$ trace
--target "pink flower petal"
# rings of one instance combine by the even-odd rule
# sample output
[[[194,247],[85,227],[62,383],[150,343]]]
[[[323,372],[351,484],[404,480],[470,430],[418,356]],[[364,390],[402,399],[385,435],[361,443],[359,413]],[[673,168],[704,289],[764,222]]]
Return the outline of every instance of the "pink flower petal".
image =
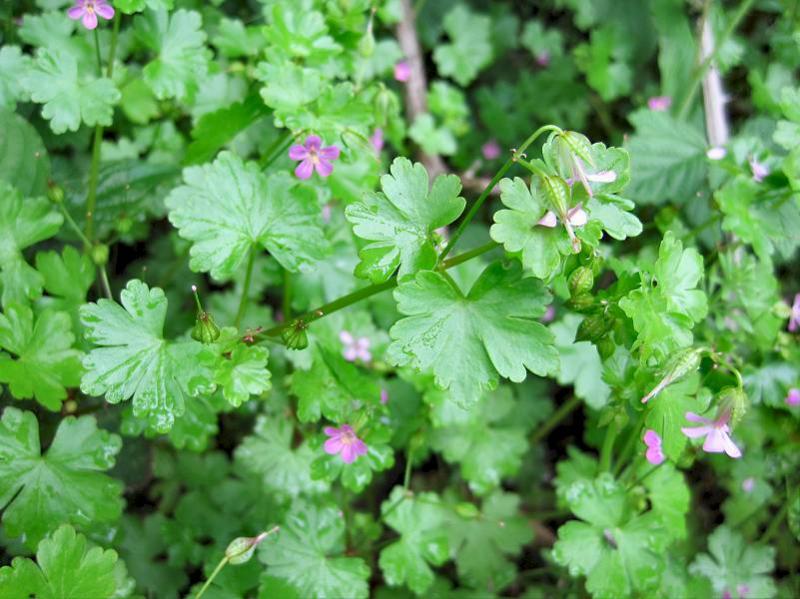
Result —
[[[394,68],[394,77],[396,81],[402,82],[406,82],[410,77],[411,73],[411,69],[409,64],[405,61],[401,61],[396,64]]]
[[[724,450],[727,455],[732,458],[737,459],[741,457],[743,452],[739,449],[728,435],[723,433],[722,435],[723,441]]]
[[[315,135],[308,135],[305,141],[305,146],[307,150],[311,151],[315,151],[319,150],[322,142],[320,137]]]
[[[557,218],[554,212],[548,211],[536,224],[542,226],[549,228],[554,228],[557,224]]]
[[[579,204],[568,211],[567,216],[569,221],[572,226],[577,227],[584,226],[588,221],[588,215],[583,209],[581,204]]]
[[[115,13],[114,8],[104,2],[98,2],[96,5],[95,10],[98,15],[104,19],[109,20],[113,18]]]
[[[717,161],[722,159],[726,156],[727,152],[724,147],[711,147],[706,153],[707,157],[711,160]]]
[[[648,462],[656,466],[662,463],[666,459],[660,447],[652,447],[647,450],[645,456]]]
[[[789,391],[785,399],[785,403],[790,406],[794,407],[800,405],[800,389],[793,388],[789,390]]]
[[[354,343],[354,339],[350,332],[346,330],[342,330],[339,334],[339,338],[342,343],[346,345],[350,345]]]
[[[334,455],[343,451],[343,448],[346,448],[350,446],[344,444],[341,437],[334,437],[327,440],[324,444],[324,451],[330,455]]]
[[[355,451],[354,444],[344,444],[341,451],[341,456],[343,461],[347,464],[354,462],[357,456]]]
[[[298,144],[290,146],[288,154],[290,159],[297,161],[305,159],[309,156],[309,152],[305,146]]]
[[[494,160],[499,157],[501,153],[501,149],[498,143],[494,140],[490,140],[482,146],[481,150],[483,155],[484,159],[489,160]]]
[[[617,176],[616,172],[608,170],[593,174],[589,174],[585,177],[592,182],[603,183],[611,183],[617,180]]]
[[[329,161],[324,159],[320,157],[318,161],[315,166],[318,174],[322,177],[327,177],[332,173],[333,169],[333,165]]]
[[[704,426],[702,427],[682,427],[681,430],[683,434],[689,438],[697,438],[702,437],[707,435],[711,432],[712,428],[711,426]]]
[[[68,10],[67,14],[69,18],[73,20],[77,20],[84,16],[85,10],[82,5],[76,5]]]
[[[336,145],[332,145],[321,148],[318,152],[319,157],[325,160],[332,161],[338,159],[340,155],[340,149]]]
[[[693,412],[686,412],[685,417],[688,421],[693,422],[697,422],[707,424],[711,424],[715,421],[701,416]]]
[[[726,435],[722,430],[713,428],[708,434],[703,445],[703,450],[710,453],[721,453],[725,451],[725,441]]]
[[[363,349],[369,349],[371,345],[370,339],[367,337],[361,337],[357,339],[356,344],[358,348]]]
[[[357,350],[357,356],[361,361],[366,362],[370,362],[372,359],[372,355],[370,351],[362,348]]]
[[[354,430],[353,429],[350,425],[346,424],[345,424],[340,427],[340,429],[343,434],[354,434]]]
[[[355,454],[359,456],[362,455],[366,455],[368,451],[367,445],[360,439],[356,439],[352,445],[354,450]]]
[[[88,10],[84,13],[82,22],[85,27],[90,30],[94,30],[97,27],[98,23],[97,17],[94,11],[88,11]]]
[[[306,158],[299,163],[294,172],[296,176],[300,179],[305,180],[309,179],[313,173],[314,167],[313,163],[310,158]]]
[[[648,101],[648,108],[653,111],[657,111],[662,112],[668,110],[671,106],[672,102],[672,98],[669,96],[657,96],[651,97]]]
[[[656,447],[660,446],[662,442],[660,436],[653,430],[647,430],[644,435],[643,440],[645,444],[649,447]]]
[[[330,437],[337,436],[341,434],[340,430],[337,428],[328,426],[323,429],[324,433]]]
[[[353,346],[348,346],[343,350],[343,354],[344,359],[350,362],[354,362],[358,357],[358,350]]]
[[[385,389],[381,389],[380,396],[380,403],[384,405],[388,404],[389,398],[388,391]]]

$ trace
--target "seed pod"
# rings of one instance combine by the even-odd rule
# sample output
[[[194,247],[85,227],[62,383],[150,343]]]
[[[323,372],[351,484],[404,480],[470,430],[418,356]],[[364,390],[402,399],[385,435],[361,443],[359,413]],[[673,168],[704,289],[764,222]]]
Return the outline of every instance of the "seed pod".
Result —
[[[572,309],[580,313],[586,313],[592,309],[594,305],[595,299],[590,293],[582,293],[571,297],[567,302],[567,305]]]
[[[192,289],[197,306],[196,321],[191,334],[192,338],[204,344],[208,344],[212,343],[218,339],[220,335],[220,330],[214,321],[213,317],[208,313],[203,310],[199,297],[197,293],[197,288],[193,284]]]
[[[63,188],[56,184],[53,183],[49,185],[48,192],[48,197],[53,203],[60,204],[64,201],[64,193]]]
[[[98,266],[102,266],[106,264],[108,260],[109,254],[109,249],[107,245],[103,244],[97,244],[92,247],[90,253],[93,263]]]
[[[585,266],[580,266],[571,273],[568,280],[568,284],[571,296],[577,296],[591,291],[594,284],[594,276],[592,270]]]
[[[575,338],[575,342],[584,341],[589,341],[595,344],[602,339],[611,329],[614,322],[613,318],[603,314],[593,314],[585,318],[580,324],[577,330]]]
[[[742,388],[738,387],[726,387],[719,392],[719,400],[720,412],[727,410],[730,412],[729,424],[732,431],[743,417],[747,410],[748,404],[748,399],[746,394]]]
[[[547,200],[553,210],[564,223],[568,222],[567,215],[569,200],[569,187],[565,181],[560,177],[545,175],[540,177],[541,185]]]
[[[574,131],[565,131],[557,138],[569,149],[570,153],[584,162],[591,165],[594,163],[591,152],[591,143],[587,137]]]
[[[375,40],[373,35],[371,25],[367,31],[364,35],[360,40],[358,44],[358,50],[360,55],[365,58],[369,58],[373,55],[375,47]]]
[[[254,552],[256,546],[252,538],[244,537],[238,537],[231,542],[226,549],[225,555],[228,559],[228,562],[235,565],[245,563],[250,560]]]
[[[291,326],[282,332],[281,337],[287,348],[298,350],[305,349],[308,345],[308,339],[306,331],[307,327],[306,323],[302,321],[295,321]]]
[[[678,353],[668,362],[664,375],[658,384],[646,395],[641,399],[642,403],[645,403],[660,393],[666,387],[698,369],[700,365],[702,354],[706,351],[705,348],[689,348]]]

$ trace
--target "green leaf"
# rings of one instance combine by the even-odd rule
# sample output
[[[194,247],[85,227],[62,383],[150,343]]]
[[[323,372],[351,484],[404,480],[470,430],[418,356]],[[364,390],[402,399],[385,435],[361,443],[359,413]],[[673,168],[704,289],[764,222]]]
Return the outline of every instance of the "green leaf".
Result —
[[[345,216],[354,226],[354,232],[357,236],[370,241],[359,253],[362,262],[356,267],[356,275],[369,278],[374,282],[382,282],[389,278],[399,266],[398,278],[402,279],[419,271],[433,268],[437,261],[437,253],[433,236],[435,229],[448,225],[458,218],[465,206],[465,199],[459,196],[462,184],[456,175],[439,175],[430,188],[428,175],[423,165],[418,163],[413,164],[405,158],[396,158],[390,168],[390,173],[381,177],[382,192],[365,193],[361,201],[346,207]]]
[[[379,564],[385,580],[389,586],[398,586],[404,584],[417,594],[424,594],[434,581],[434,573],[430,566],[440,566],[448,559],[449,547],[444,508],[440,505],[439,497],[434,493],[422,493],[410,498],[402,487],[395,487],[388,499],[383,502],[381,510],[385,523],[401,535],[400,539],[381,550],[379,558]]]
[[[520,498],[516,495],[496,491],[484,499],[480,512],[473,517],[463,517],[456,511],[448,528],[450,535],[449,543],[455,556],[459,579],[470,587],[490,593],[497,593],[514,581],[518,571],[512,560],[533,538],[533,531],[527,520],[520,512]]]
[[[559,352],[561,366],[557,379],[561,385],[573,384],[575,395],[585,400],[587,404],[594,409],[599,410],[607,404],[612,390],[602,378],[603,370],[603,365],[596,347],[591,342],[575,342],[575,335],[582,320],[581,316],[573,314],[568,314],[560,321],[549,326],[555,337],[556,346]]]
[[[442,454],[447,462],[460,464],[462,477],[469,482],[470,490],[479,495],[486,495],[498,487],[503,479],[517,474],[528,446],[525,427],[519,423],[507,423],[503,422],[516,406],[508,387],[504,387],[483,397],[479,403],[468,412],[465,421],[434,429],[430,438],[431,447]]]
[[[217,362],[214,374],[214,382],[220,386],[224,397],[232,406],[237,407],[249,399],[251,395],[260,396],[267,392],[271,387],[270,372],[267,368],[269,352],[266,348],[242,343],[236,329],[226,327],[217,343],[222,356]]]
[[[539,20],[531,19],[527,21],[520,37],[520,42],[535,58],[551,60],[559,57],[563,55],[563,34],[557,29],[546,29]]]
[[[695,323],[705,318],[708,308],[705,292],[696,288],[704,273],[702,258],[695,248],[683,249],[683,243],[668,231],[659,248],[659,255],[652,272],[655,280],[643,275],[642,287],[631,292],[619,301],[619,306],[632,320],[638,335],[635,346],[640,348],[642,358],[646,360],[652,355],[662,361],[674,351],[691,345],[693,338],[691,330]]]
[[[166,200],[171,223],[179,229],[180,236],[192,241],[190,266],[193,270],[211,273],[214,278],[231,277],[243,263],[250,251],[260,244],[286,269],[295,272],[322,258],[326,248],[325,238],[320,228],[320,213],[314,188],[296,182],[284,171],[266,177],[254,162],[246,163],[232,153],[222,152],[214,162],[203,166],[186,168],[183,173],[184,185],[173,190]]]
[[[187,149],[184,163],[188,165],[200,164],[213,159],[217,152],[228,143],[237,135],[259,120],[269,112],[257,95],[251,94],[246,99],[202,116],[192,130],[191,134],[193,139]]]
[[[41,295],[43,282],[43,277],[26,262],[21,251],[56,234],[63,221],[62,215],[52,210],[52,206],[46,199],[41,197],[24,199],[20,193],[8,183],[0,180],[0,283],[2,283],[2,294],[1,299],[4,306],[13,302],[24,303]]]
[[[50,297],[41,298],[40,303],[50,309],[67,312],[72,317],[74,330],[78,330],[79,323],[78,316],[78,309],[86,300],[87,293],[95,279],[96,268],[87,254],[81,253],[72,246],[65,246],[60,254],[54,251],[37,252],[35,260],[36,270],[42,275],[44,288]]]
[[[300,495],[310,495],[322,493],[329,488],[325,482],[311,480],[310,465],[315,456],[306,442],[295,448],[291,447],[294,430],[292,423],[284,418],[268,418],[260,416],[256,423],[253,434],[245,438],[235,451],[236,462],[240,469],[260,478],[264,491],[275,495],[280,498],[295,498]]]
[[[68,131],[77,131],[82,123],[90,126],[99,125],[108,126],[112,124],[113,106],[119,102],[121,95],[110,79],[79,74],[77,59],[70,53],[39,48],[32,68],[27,70],[22,79],[21,83],[34,102],[43,104],[42,117],[49,121],[53,133],[60,134]]]
[[[412,140],[421,147],[424,152],[430,154],[438,154],[446,156],[455,154],[457,149],[457,143],[451,131],[443,127],[437,127],[434,117],[426,112],[417,116],[409,129],[408,133]]]
[[[726,526],[720,526],[708,537],[708,547],[710,555],[705,553],[697,556],[690,566],[690,573],[710,579],[716,595],[723,595],[726,591],[734,596],[741,596],[740,587],[747,587],[746,595],[754,597],[765,598],[775,597],[777,591],[774,582],[769,575],[775,567],[775,550],[771,547],[748,543],[741,534]]]
[[[685,417],[686,412],[703,413],[707,408],[711,398],[709,393],[699,393],[699,375],[694,374],[667,387],[648,403],[648,411],[645,422],[647,428],[657,431],[662,440],[662,448],[666,457],[674,461],[678,460],[687,444],[687,437],[681,432],[681,428],[689,425]]]
[[[320,12],[286,4],[274,4],[269,13],[271,24],[264,30],[264,34],[271,46],[269,54],[277,54],[287,58],[298,58],[308,62],[323,61],[340,52],[341,48],[328,33],[325,17]]]
[[[81,375],[80,352],[71,348],[75,339],[72,332],[70,318],[67,313],[47,310],[39,314],[34,321],[33,311],[26,305],[10,304],[0,316],[0,347],[12,355],[0,354],[0,381],[8,384],[12,395],[18,399],[34,399],[49,410],[56,411],[60,409],[62,401],[68,397],[65,387],[74,387],[79,384]]]
[[[627,147],[633,157],[632,168],[633,176],[630,194],[641,204],[661,204],[670,199],[682,203],[689,202],[705,178],[707,142],[702,132],[688,123],[677,120],[666,113],[647,110],[640,110],[632,114],[630,119],[636,130]]]
[[[531,270],[536,277],[548,280],[559,268],[563,256],[571,255],[571,245],[565,229],[560,226],[552,228],[537,225],[538,221],[547,213],[550,207],[538,178],[532,179],[533,187],[529,188],[522,178],[517,177],[512,180],[505,178],[500,181],[501,201],[509,209],[499,210],[494,215],[494,223],[489,231],[492,239],[503,244],[507,252],[520,253],[523,266]]]
[[[334,599],[345,597],[356,599],[369,597],[367,581],[370,575],[370,570],[361,558],[342,557],[345,547],[345,523],[337,507],[331,506],[318,506],[299,501],[294,506],[278,533],[269,536],[259,547],[258,559],[266,564],[269,575],[285,582],[300,597],[317,597],[321,599]]]
[[[213,45],[217,47],[222,55],[231,58],[254,56],[258,55],[263,46],[261,29],[257,27],[246,27],[239,19],[222,18],[219,23],[217,31],[212,40]]]
[[[670,538],[659,518],[652,512],[637,516],[629,503],[624,488],[605,473],[593,481],[580,480],[572,484],[567,491],[567,500],[570,508],[582,521],[571,521],[558,528],[558,539],[553,549],[553,556],[557,563],[568,567],[571,576],[587,576],[586,589],[596,598],[611,598],[651,592],[658,588],[663,564],[662,554]]]
[[[86,371],[81,382],[81,391],[92,396],[104,395],[107,402],[114,403],[133,398],[134,416],[145,418],[152,427],[160,432],[167,432],[185,411],[185,403],[198,394],[212,391],[211,372],[216,357],[211,349],[195,341],[180,342],[168,341],[162,337],[168,301],[160,288],[151,288],[135,278],[129,282],[121,293],[121,306],[112,300],[102,299],[81,307],[80,314],[87,341],[98,346],[87,354],[83,361]]]
[[[254,74],[256,78],[265,83],[260,92],[261,97],[266,105],[281,113],[290,113],[305,105],[315,101],[321,94],[324,88],[324,81],[320,72],[315,69],[306,68],[291,62],[270,63],[264,62],[259,63]]]
[[[134,22],[134,30],[136,35],[144,45],[156,52],[158,56],[144,67],[143,76],[145,81],[159,99],[173,98],[183,100],[194,95],[199,83],[208,72],[208,51],[205,47],[206,34],[202,30],[202,17],[198,12],[181,9],[170,14],[164,9],[147,11],[143,16],[137,16]]]
[[[543,315],[550,300],[549,294],[540,281],[523,277],[519,264],[496,262],[486,268],[466,295],[444,274],[423,270],[413,279],[400,284],[394,293],[400,312],[406,316],[395,324],[390,332],[393,342],[388,351],[391,360],[398,365],[410,364],[417,370],[432,371],[439,387],[449,390],[456,401],[465,405],[474,402],[484,390],[495,388],[500,375],[518,383],[526,378],[526,369],[541,376],[554,373],[558,368],[558,353],[553,344],[553,335],[537,320]]]
[[[26,100],[26,94],[21,84],[21,79],[23,75],[31,66],[29,57],[22,54],[18,46],[2,46],[0,50],[0,109],[15,110],[18,101]]]
[[[458,4],[446,14],[443,20],[443,26],[450,39],[450,43],[437,45],[433,54],[434,60],[440,74],[451,77],[463,87],[469,85],[483,68],[489,64],[492,58],[492,48],[490,36],[491,26],[491,19],[488,15],[474,14],[465,4]]]
[[[592,30],[590,43],[583,43],[576,47],[573,53],[577,67],[586,74],[587,81],[591,87],[597,91],[602,99],[607,102],[611,101],[630,92],[632,81],[632,71],[626,61],[625,48],[618,38],[622,33],[621,29],[612,25]]]
[[[0,567],[0,596],[9,599],[24,599],[35,596],[40,599],[64,599],[72,597],[89,597],[100,599],[127,596],[133,589],[134,581],[128,578],[124,563],[118,560],[117,552],[90,545],[84,536],[77,534],[70,525],[62,525],[50,536],[39,543],[36,554],[36,563],[28,558],[16,557],[10,566]]]
[[[677,540],[686,538],[687,534],[686,518],[690,505],[690,491],[683,474],[670,463],[664,463],[655,470],[650,472],[653,467],[648,463],[642,463],[638,469],[637,476],[648,491],[648,496],[653,512],[659,516],[673,539]]]
[[[36,417],[31,413],[9,407],[4,410],[0,424],[0,506],[4,506],[3,521],[6,535],[10,537],[24,536],[24,544],[31,549],[50,531],[63,523],[71,523],[85,530],[99,523],[115,522],[123,510],[122,483],[102,473],[114,466],[116,454],[120,451],[121,441],[118,436],[97,428],[95,419],[90,416],[64,418],[59,425],[54,438],[45,454],[41,455],[39,432]]]
[[[4,131],[0,139],[0,180],[4,180],[18,190],[23,197],[31,197],[45,194],[47,190],[47,183],[50,176],[50,162],[49,157],[41,138],[36,130],[21,116],[0,107],[0,130]]]

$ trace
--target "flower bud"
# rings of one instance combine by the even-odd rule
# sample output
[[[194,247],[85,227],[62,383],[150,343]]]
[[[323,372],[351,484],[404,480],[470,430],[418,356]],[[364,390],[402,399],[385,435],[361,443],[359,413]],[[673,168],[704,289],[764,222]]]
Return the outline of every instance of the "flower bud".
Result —
[[[558,140],[566,146],[570,153],[577,157],[587,164],[593,164],[593,160],[591,152],[591,143],[587,137],[574,131],[564,131],[558,135]]]
[[[685,377],[699,368],[702,356],[706,349],[702,348],[697,349],[693,348],[689,348],[677,353],[668,363],[661,381],[646,395],[641,399],[642,403],[645,403],[657,395],[664,389],[671,384]]]
[[[109,254],[109,249],[107,245],[103,244],[97,244],[91,248],[91,258],[94,264],[98,266],[102,266],[106,264],[108,260]]]
[[[584,266],[580,266],[571,273],[568,280],[569,291],[571,296],[577,296],[591,291],[594,284],[594,276],[591,268]]]
[[[220,330],[214,321],[213,317],[208,313],[203,310],[199,297],[197,293],[197,288],[193,284],[192,288],[197,306],[196,322],[191,333],[192,338],[204,344],[209,344],[217,340],[220,335]]]
[[[542,188],[549,204],[553,210],[560,217],[563,223],[567,221],[567,213],[569,201],[569,187],[565,181],[559,177],[546,175],[540,177]]]
[[[727,411],[731,414],[729,422],[731,430],[733,430],[747,411],[748,401],[747,395],[741,387],[726,387],[719,392],[719,407],[720,413]]]
[[[376,126],[385,128],[388,123],[389,115],[396,111],[399,107],[398,100],[394,93],[381,83],[379,89],[374,98],[374,107],[376,122]]]
[[[358,44],[358,51],[361,56],[365,58],[369,58],[373,55],[375,47],[375,40],[372,31],[371,26],[360,40]]]
[[[575,338],[575,342],[588,341],[596,344],[609,332],[613,325],[614,320],[607,315],[601,314],[593,314],[585,318],[580,324],[577,330]]]
[[[48,197],[53,203],[57,204],[61,204],[64,199],[64,193],[63,188],[58,185],[53,183],[49,185],[48,190]]]
[[[281,337],[287,348],[291,349],[300,350],[304,349],[308,346],[307,325],[304,321],[295,321],[287,328],[282,332]]]
[[[585,313],[589,311],[593,308],[595,299],[594,296],[588,293],[582,293],[571,297],[567,302],[567,305],[572,309],[580,313]]]
[[[229,563],[236,565],[244,563],[250,560],[254,552],[256,546],[253,542],[254,538],[244,537],[238,537],[231,542],[226,549],[225,555]]]

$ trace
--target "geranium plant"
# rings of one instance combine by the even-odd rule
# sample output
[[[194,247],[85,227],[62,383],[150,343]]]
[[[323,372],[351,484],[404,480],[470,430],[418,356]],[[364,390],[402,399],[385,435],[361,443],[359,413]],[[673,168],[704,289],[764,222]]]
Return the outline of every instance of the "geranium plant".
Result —
[[[800,14],[794,0],[552,0],[536,3],[466,0],[16,0],[0,5],[0,598],[168,598],[635,597],[759,599],[800,595],[800,87]]]

